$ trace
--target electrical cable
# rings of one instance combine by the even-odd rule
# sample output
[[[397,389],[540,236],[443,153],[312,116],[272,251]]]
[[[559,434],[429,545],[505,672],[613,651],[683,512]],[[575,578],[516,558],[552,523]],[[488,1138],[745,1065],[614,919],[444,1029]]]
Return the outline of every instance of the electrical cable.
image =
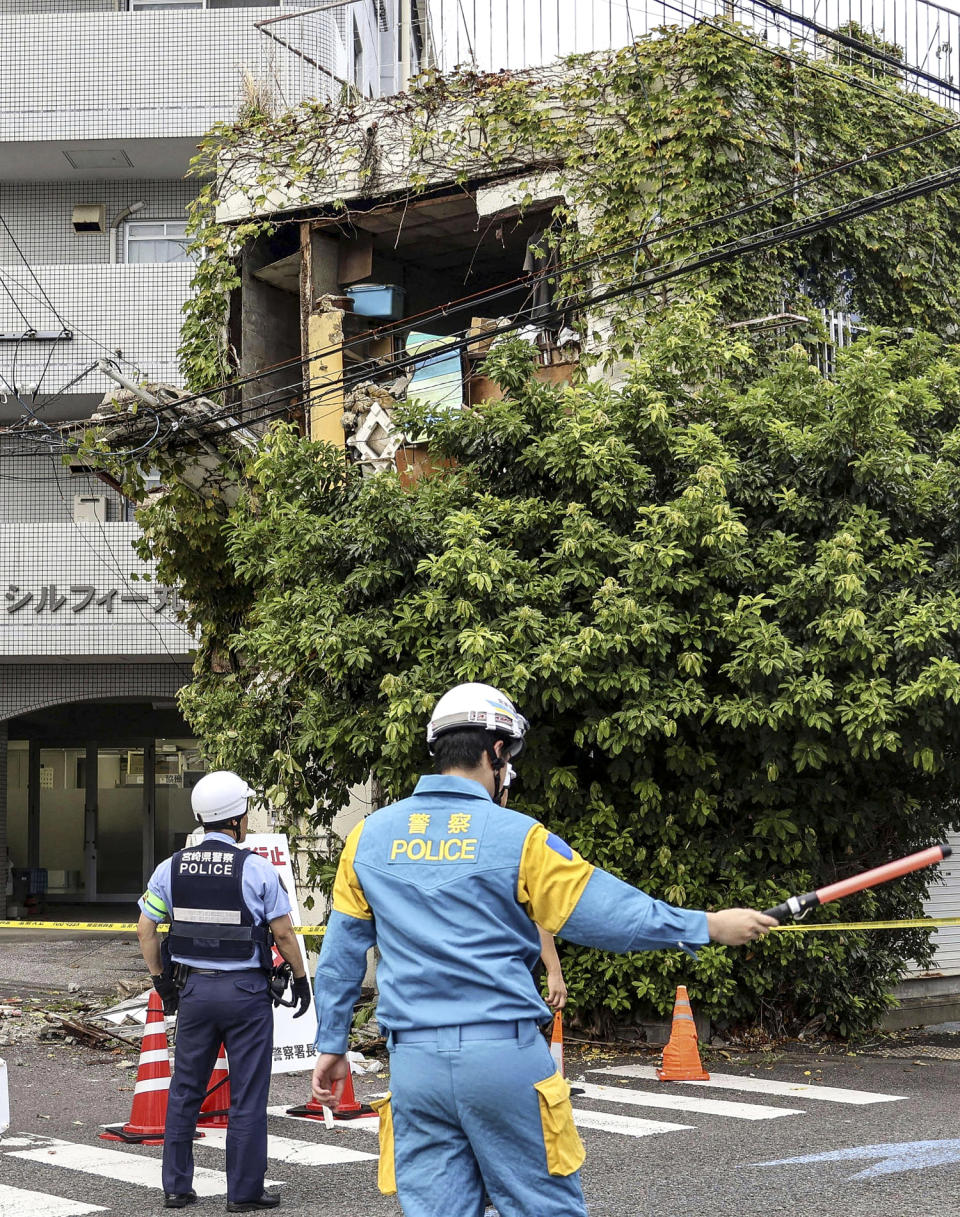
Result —
[[[721,222],[725,219],[735,218],[739,214],[744,214],[760,207],[767,206],[786,193],[795,191],[798,182],[793,181],[790,185],[771,197],[766,199],[757,200],[743,208],[706,220],[697,225],[680,226],[676,229],[663,230],[654,236],[653,241],[665,239],[674,232],[681,232]],[[820,180],[829,174],[858,164],[881,155],[888,155],[893,151],[921,142],[928,138],[933,138],[954,129],[958,124],[950,124],[934,132],[929,132],[910,141],[905,141],[888,149],[834,166],[811,176],[810,181]],[[427,312],[427,318],[442,316],[446,317],[452,312],[460,311],[466,307],[475,307],[478,302],[492,299],[504,294],[518,290],[519,286],[530,284],[530,276],[526,276],[513,281],[518,286],[501,287],[493,293],[489,292],[476,293],[465,302],[458,306],[454,304],[442,306],[431,314]],[[301,367],[312,360],[322,357],[322,352],[314,352],[310,356],[296,360],[284,361],[250,376],[232,381],[222,389],[234,388],[241,384],[254,380],[261,379],[266,375],[286,368]],[[646,236],[639,242],[635,242],[621,250],[609,251],[601,256],[583,260],[579,263],[572,264],[574,269],[598,265],[602,262],[640,248],[652,241]],[[372,335],[384,335],[409,326],[410,321],[416,319],[406,318],[395,326],[391,327],[381,327],[367,332],[366,339],[362,336],[352,340],[356,343],[368,339]],[[176,402],[165,404],[163,408],[171,408],[210,394],[222,391],[221,387],[208,390],[206,394],[199,394],[192,398],[180,399]],[[858,87],[862,87],[863,81],[851,81],[849,77],[830,72],[828,75],[841,79]],[[230,414],[245,413],[249,410],[249,405],[245,404],[239,407],[231,407]],[[433,354],[440,354],[446,349],[452,350],[459,348],[462,344],[458,342],[445,347],[437,348]],[[698,19],[703,23],[711,26],[726,34],[731,32],[725,27],[716,25],[704,19]],[[554,278],[558,273],[558,268],[549,268],[542,274],[548,274]],[[789,56],[782,56],[780,51],[772,48],[759,48],[789,59]],[[796,61],[802,66],[819,70],[815,66],[802,61]],[[888,100],[894,100],[881,90],[869,90],[878,93]],[[370,366],[382,369],[382,361],[371,362]],[[272,396],[284,389],[271,391],[260,396]],[[684,11],[675,5],[667,5],[677,11]],[[395,366],[400,366],[408,361],[396,361]],[[96,340],[90,338],[104,349],[108,349]],[[740,39],[754,45],[758,45],[748,39]],[[155,431],[154,439],[159,432],[159,426]],[[300,390],[302,386],[288,386]],[[217,421],[217,416],[213,416],[210,421]],[[135,452],[142,450],[138,448],[130,451]],[[561,272],[567,268],[560,267]],[[132,363],[132,361],[126,360],[124,362]],[[277,413],[272,410],[271,414]]]
[[[53,304],[33,270],[2,213],[0,211],[0,223],[24,265],[37,287],[44,301],[50,309],[64,331],[68,331],[69,328]]]
[[[414,321],[420,326],[499,299],[543,278],[589,269],[676,236],[698,231],[760,210],[787,196],[838,173],[864,165],[956,131],[960,124],[956,121],[882,149],[842,161],[803,177],[795,178],[773,192],[731,210],[696,221],[661,228],[655,233],[600,254],[514,279],[401,320],[392,324],[371,328],[345,343],[323,348],[305,357],[297,357],[275,363],[248,375],[180,399],[174,405],[178,406],[236,388],[284,370],[302,366],[342,349],[350,349],[374,338],[388,337],[409,328]],[[375,359],[367,364],[372,369],[381,365]]]
[[[765,47],[746,35],[739,34],[727,25],[718,23],[709,19],[690,12],[682,6],[669,0],[657,0],[665,7],[688,19],[694,24],[707,26],[728,37],[760,50],[810,71],[853,86],[863,91],[879,97],[907,111],[918,115],[929,121],[935,121],[935,116],[920,107],[911,105],[900,98],[894,97],[888,92],[861,79],[853,80],[848,76],[791,55],[788,51],[773,46]]]
[[[94,345],[109,355],[112,361],[119,361],[126,364],[144,378],[143,370],[137,362],[117,353],[117,349],[110,347],[73,322],[63,325],[66,332],[81,335]],[[8,267],[0,266],[0,284],[6,279],[36,302],[39,298],[15,276]]]
[[[93,553],[98,562],[102,562],[103,556],[92,543],[73,516],[64,494],[60,479],[60,469],[52,453],[50,453],[55,483],[67,517],[84,542]],[[143,619],[155,632],[162,648],[186,683],[189,679],[190,673],[170,650],[157,623],[147,617],[138,600],[132,600]],[[132,597],[138,594],[130,586],[104,529],[102,521],[94,514],[106,551],[121,580],[124,587]],[[172,621],[186,633],[191,633],[179,620]]]

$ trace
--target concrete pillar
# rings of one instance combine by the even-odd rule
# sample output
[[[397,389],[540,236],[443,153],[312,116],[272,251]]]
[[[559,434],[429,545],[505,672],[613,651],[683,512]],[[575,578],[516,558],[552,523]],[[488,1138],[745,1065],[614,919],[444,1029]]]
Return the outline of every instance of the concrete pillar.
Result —
[[[84,877],[85,899],[88,903],[95,901],[97,894],[97,881],[98,783],[98,745],[96,741],[88,741],[86,745],[85,764],[84,848]]]
[[[311,404],[308,414],[308,434],[311,441],[323,440],[343,450],[345,446],[345,436],[341,422],[344,406],[343,379],[343,312],[336,309],[311,314],[308,324],[308,354],[314,356],[309,365],[309,388]]]
[[[339,241],[315,230],[309,221],[301,222],[300,297],[301,339],[302,355],[307,361],[303,367],[304,389],[309,405],[305,413],[305,428],[309,438],[326,440],[342,448],[345,438],[340,422],[343,409],[342,377],[343,373],[343,355],[340,349],[343,339],[343,312],[338,310],[324,312],[323,297],[336,298],[340,293],[340,266],[341,246]],[[327,359],[308,359],[315,353],[326,350],[333,343],[337,350],[327,352]],[[323,399],[312,404],[311,397],[323,394]]]
[[[0,723],[0,920],[6,919],[7,907],[6,887],[9,873],[8,867],[7,800],[8,750],[8,724],[4,721]],[[0,1122],[2,1122],[2,1112],[0,1112]]]
[[[33,869],[38,868],[40,864],[40,740],[30,738],[28,756],[27,847],[27,867]]]
[[[156,783],[156,740],[151,740],[144,748],[142,850],[142,886],[144,890],[155,867]]]

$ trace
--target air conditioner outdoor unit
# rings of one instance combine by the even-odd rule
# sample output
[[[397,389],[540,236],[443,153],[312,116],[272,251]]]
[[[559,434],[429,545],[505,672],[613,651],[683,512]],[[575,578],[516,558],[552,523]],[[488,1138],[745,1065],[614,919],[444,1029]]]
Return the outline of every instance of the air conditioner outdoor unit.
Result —
[[[108,501],[107,496],[74,495],[73,515],[74,521],[96,521],[105,522],[108,517]]]

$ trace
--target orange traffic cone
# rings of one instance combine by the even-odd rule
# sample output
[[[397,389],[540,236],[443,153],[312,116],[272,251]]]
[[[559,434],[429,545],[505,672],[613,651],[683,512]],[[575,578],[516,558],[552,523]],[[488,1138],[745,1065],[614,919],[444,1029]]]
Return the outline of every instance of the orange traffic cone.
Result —
[[[221,1042],[217,1059],[212,1072],[205,1097],[198,1116],[197,1127],[206,1128],[227,1127],[229,1110],[231,1101],[228,1063],[224,1046]]]
[[[124,1125],[107,1125],[99,1135],[101,1139],[151,1145],[162,1144],[171,1076],[171,1072],[162,1003],[159,994],[153,990],[149,997],[131,1113],[129,1122]]]
[[[686,988],[682,985],[677,988],[670,1039],[663,1051],[662,1066],[656,1071],[660,1081],[709,1081],[709,1074],[703,1069],[699,1054],[696,1027]]]
[[[563,1038],[562,1012],[558,1009],[555,1013],[551,1030],[550,1053],[561,1076],[565,1077],[565,1068]],[[570,1091],[571,1096],[585,1093],[582,1088],[571,1086]]]
[[[551,1033],[550,1052],[561,1075],[565,1077],[562,1019],[562,1012],[558,1009],[554,1015]]]
[[[339,1103],[333,1110],[335,1120],[351,1120],[361,1117],[378,1117],[377,1111],[369,1105],[357,1101],[352,1081],[352,1070],[347,1074]],[[324,1108],[312,1098],[304,1105],[287,1109],[286,1114],[320,1121],[324,1121]]]

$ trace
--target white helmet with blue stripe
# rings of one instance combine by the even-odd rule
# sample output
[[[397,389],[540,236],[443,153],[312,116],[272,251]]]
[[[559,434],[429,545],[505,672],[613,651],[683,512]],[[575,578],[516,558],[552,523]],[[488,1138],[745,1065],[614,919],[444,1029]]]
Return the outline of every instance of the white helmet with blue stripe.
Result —
[[[528,723],[505,694],[487,683],[468,682],[457,685],[440,698],[434,709],[427,727],[427,743],[430,748],[439,736],[450,731],[468,728],[479,728],[493,733],[509,741],[506,756],[513,757],[520,753]]]

